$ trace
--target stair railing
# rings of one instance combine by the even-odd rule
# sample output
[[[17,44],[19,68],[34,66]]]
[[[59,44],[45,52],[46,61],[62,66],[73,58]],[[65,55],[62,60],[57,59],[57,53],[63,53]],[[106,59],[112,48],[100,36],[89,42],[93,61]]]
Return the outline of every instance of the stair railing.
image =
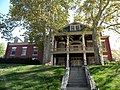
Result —
[[[65,71],[64,75],[62,79],[61,88],[61,90],[66,90],[66,89],[68,82],[69,77],[70,67],[67,67]]]
[[[88,84],[90,85],[90,89],[93,90],[98,90],[96,87],[96,86],[95,82],[93,78],[90,74],[90,72],[87,66],[85,66],[85,72]]]

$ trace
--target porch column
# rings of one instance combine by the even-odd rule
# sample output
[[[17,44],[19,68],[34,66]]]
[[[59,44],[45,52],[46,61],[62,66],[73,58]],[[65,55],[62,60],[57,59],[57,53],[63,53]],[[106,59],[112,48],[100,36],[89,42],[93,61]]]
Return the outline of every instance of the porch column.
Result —
[[[69,36],[67,34],[67,51],[69,51]]]
[[[54,50],[54,34],[52,37],[52,41],[51,45],[52,43],[51,48],[51,52],[55,51]],[[53,65],[53,53],[51,53],[51,65]]]
[[[56,65],[56,57],[54,57],[54,65]]]
[[[53,65],[53,54],[51,54],[51,65]]]
[[[83,48],[84,52],[83,55],[84,61],[84,65],[87,65],[86,55],[85,50],[86,50],[85,47],[85,37],[83,36],[85,36],[83,32],[82,37]]]
[[[84,55],[84,65],[87,65],[86,54],[87,53],[83,53]]]
[[[67,34],[67,62],[66,66],[69,67],[69,36]]]
[[[82,34],[82,40],[83,46],[83,50],[85,50],[85,40],[84,36],[86,35]]]
[[[67,62],[66,67],[69,67],[69,53],[67,53]]]

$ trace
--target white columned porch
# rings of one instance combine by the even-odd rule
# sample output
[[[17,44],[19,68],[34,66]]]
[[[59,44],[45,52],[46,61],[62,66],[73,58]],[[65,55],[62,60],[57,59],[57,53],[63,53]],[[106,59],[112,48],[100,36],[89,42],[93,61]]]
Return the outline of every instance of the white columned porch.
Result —
[[[69,36],[67,34],[67,62],[66,67],[69,67]]]
[[[85,46],[86,48],[85,43],[85,34],[83,32],[82,37],[83,49],[84,53],[83,53],[84,65],[88,65],[87,64],[86,56],[85,49],[86,51]]]
[[[51,48],[51,52],[55,51],[54,50],[54,34],[52,37],[52,43],[50,44],[52,44]],[[54,57],[53,59],[53,53],[51,53],[51,65],[53,65],[53,61]]]

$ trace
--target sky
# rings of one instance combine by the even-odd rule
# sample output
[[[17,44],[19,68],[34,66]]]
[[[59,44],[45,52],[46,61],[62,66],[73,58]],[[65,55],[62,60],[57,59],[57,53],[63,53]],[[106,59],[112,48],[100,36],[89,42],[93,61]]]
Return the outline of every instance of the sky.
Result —
[[[104,35],[110,36],[109,39],[111,47],[111,49],[119,49],[120,51],[120,37],[119,39],[120,35],[112,31],[107,31],[103,33],[105,34]],[[7,14],[9,12],[10,0],[0,0],[0,13],[5,14]],[[18,33],[20,33],[19,30],[17,30],[13,32],[14,37],[15,35],[20,36]],[[6,45],[7,41],[3,39],[1,39],[1,33],[0,36],[0,43],[3,42],[4,42]],[[70,19],[73,21],[73,18]],[[72,14],[70,15],[72,18]],[[73,12],[69,12],[71,13]],[[17,29],[18,29],[18,28],[17,27]],[[16,31],[17,31],[17,32],[16,33]]]
[[[0,0],[0,13],[5,14],[7,14],[9,11],[10,0]],[[3,42],[7,42],[3,39],[1,39],[1,32],[0,35],[0,43]]]

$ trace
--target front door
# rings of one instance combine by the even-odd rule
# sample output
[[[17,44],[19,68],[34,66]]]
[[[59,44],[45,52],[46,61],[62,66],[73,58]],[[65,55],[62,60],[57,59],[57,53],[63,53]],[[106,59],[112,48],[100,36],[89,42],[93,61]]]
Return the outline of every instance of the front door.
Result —
[[[79,57],[72,57],[71,60],[71,66],[82,66],[82,59]]]

